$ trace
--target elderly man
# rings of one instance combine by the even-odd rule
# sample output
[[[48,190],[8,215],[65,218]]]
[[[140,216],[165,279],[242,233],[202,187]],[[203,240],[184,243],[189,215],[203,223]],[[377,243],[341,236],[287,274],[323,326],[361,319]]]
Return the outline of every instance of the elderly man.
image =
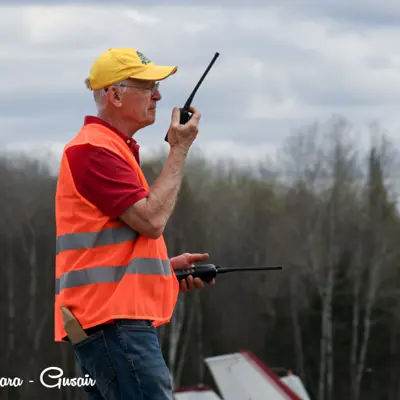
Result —
[[[198,133],[200,114],[194,107],[192,119],[183,126],[179,121],[179,109],[174,107],[168,132],[170,149],[169,156],[159,177],[150,189],[140,167],[139,146],[133,138],[135,131],[155,123],[157,102],[161,99],[158,82],[177,72],[177,67],[155,65],[135,48],[108,49],[96,60],[86,81],[88,88],[93,91],[98,111],[98,116],[87,116],[79,133],[65,146],[60,167],[56,196],[57,253],[56,258],[55,337],[56,342],[69,341],[83,373],[96,381],[95,385],[86,387],[91,399],[136,399],[159,400],[172,398],[171,379],[158,342],[155,327],[170,321],[179,292],[204,287],[200,279],[188,279],[179,285],[173,270],[191,267],[193,263],[208,259],[208,254],[183,254],[169,259],[163,236],[164,229],[173,210],[180,187],[188,152]],[[67,322],[61,309],[71,317]]]

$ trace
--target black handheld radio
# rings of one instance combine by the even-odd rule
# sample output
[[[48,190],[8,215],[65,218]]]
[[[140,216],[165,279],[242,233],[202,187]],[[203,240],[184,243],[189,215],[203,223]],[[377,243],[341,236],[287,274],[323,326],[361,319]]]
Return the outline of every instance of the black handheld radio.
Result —
[[[283,267],[279,265],[267,267],[268,266],[254,267],[223,267],[217,266],[213,264],[205,264],[203,265],[196,265],[192,268],[175,270],[175,274],[178,280],[180,281],[187,278],[188,276],[192,276],[194,278],[199,278],[205,282],[209,283],[219,274],[233,272],[246,271],[277,270],[281,270]]]
[[[196,93],[198,89],[218,57],[220,53],[216,52],[212,60],[198,82],[193,91],[188,98],[186,102],[182,108],[180,108],[180,124],[186,124],[190,119],[192,117],[192,113],[189,111],[189,107],[190,107]],[[165,141],[168,142],[168,132],[165,137]]]

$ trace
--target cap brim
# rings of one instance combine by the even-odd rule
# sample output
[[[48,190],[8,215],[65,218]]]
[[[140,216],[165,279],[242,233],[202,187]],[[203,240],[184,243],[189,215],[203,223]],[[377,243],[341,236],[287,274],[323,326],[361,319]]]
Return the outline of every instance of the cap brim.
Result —
[[[154,65],[149,65],[147,69],[131,77],[133,78],[147,80],[153,80],[157,81],[165,79],[171,75],[172,75],[177,72],[178,68],[175,66],[160,66],[156,65],[152,64]]]

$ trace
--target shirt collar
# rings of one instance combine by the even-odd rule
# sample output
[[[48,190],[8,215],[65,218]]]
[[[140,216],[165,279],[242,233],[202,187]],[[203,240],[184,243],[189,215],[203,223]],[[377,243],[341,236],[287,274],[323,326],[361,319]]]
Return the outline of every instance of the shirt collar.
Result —
[[[124,140],[124,142],[128,144],[129,145],[133,144],[139,147],[139,146],[135,139],[132,138],[121,132],[104,120],[96,116],[92,116],[90,115],[85,117],[84,121],[84,125],[86,125],[92,123],[99,124],[104,126],[115,133]]]

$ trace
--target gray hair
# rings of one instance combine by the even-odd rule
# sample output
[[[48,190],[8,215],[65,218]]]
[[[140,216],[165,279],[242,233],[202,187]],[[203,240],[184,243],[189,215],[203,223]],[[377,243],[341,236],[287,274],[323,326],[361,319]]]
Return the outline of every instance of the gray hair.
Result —
[[[93,90],[93,95],[97,110],[99,112],[103,111],[106,107],[107,105],[107,101],[105,88],[102,88],[97,90]],[[114,84],[115,86],[119,86],[119,84],[128,84],[129,80],[130,79],[126,79],[121,81]],[[84,82],[85,82],[85,86],[89,89],[90,89],[90,85],[89,80],[87,77]],[[125,87],[121,87],[119,91],[124,92],[128,89]],[[107,88],[111,86],[114,86],[110,84]]]

